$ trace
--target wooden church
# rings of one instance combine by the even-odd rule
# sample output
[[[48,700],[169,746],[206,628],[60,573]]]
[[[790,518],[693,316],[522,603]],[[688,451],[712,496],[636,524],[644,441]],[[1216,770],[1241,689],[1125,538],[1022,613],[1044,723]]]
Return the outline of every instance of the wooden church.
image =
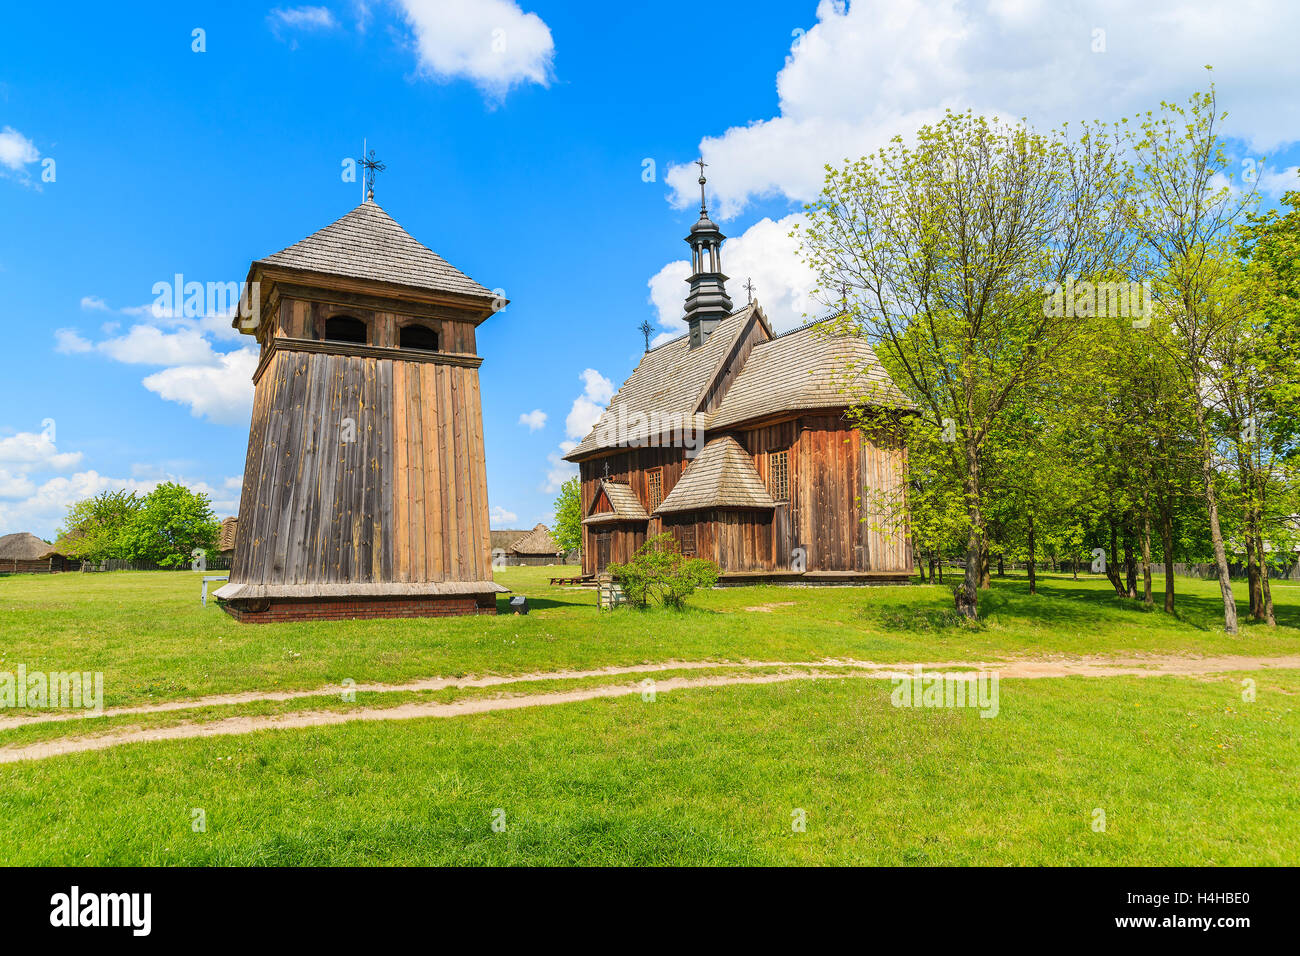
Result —
[[[896,502],[903,492],[908,457],[903,443],[887,434],[868,438],[848,420],[846,409],[863,401],[901,412],[911,407],[880,366],[868,343],[857,337],[833,335],[819,322],[777,336],[756,301],[735,310],[726,291],[721,259],[723,233],[708,217],[701,167],[701,212],[686,240],[692,251],[692,272],[684,305],[686,335],[647,351],[589,434],[565,458],[580,465],[584,574],[598,573],[611,563],[625,562],[648,538],[670,531],[684,554],[718,562],[724,581],[905,582],[913,568],[908,529],[894,518]]]
[[[251,292],[233,325],[256,338],[261,347],[239,516],[229,582],[215,593],[224,608],[241,621],[258,621],[496,613],[496,595],[506,589],[493,583],[476,328],[504,303],[419,242],[373,201],[373,193],[341,219],[290,247],[251,264],[247,286]]]

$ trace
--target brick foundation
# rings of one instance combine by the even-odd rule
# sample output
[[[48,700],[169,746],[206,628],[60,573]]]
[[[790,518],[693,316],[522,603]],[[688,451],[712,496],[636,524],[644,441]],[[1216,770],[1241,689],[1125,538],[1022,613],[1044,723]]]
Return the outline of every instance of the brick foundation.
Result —
[[[261,623],[303,621],[325,621],[359,619],[408,618],[497,614],[496,594],[477,595],[451,595],[410,598],[390,597],[355,597],[304,599],[284,599],[219,601],[220,607],[242,623]]]

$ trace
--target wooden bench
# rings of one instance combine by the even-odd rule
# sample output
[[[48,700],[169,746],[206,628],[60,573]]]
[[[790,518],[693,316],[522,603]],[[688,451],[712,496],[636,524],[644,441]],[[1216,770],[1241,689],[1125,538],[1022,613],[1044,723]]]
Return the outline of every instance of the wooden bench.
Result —
[[[558,585],[562,586],[569,585],[579,585],[583,583],[582,577],[552,577],[550,580],[550,585]]]

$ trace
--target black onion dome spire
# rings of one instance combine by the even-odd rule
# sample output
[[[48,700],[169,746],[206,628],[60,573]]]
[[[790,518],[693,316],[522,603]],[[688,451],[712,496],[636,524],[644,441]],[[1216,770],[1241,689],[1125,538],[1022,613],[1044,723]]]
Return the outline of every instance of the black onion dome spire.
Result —
[[[701,206],[700,218],[692,227],[686,241],[692,248],[692,273],[688,279],[689,291],[685,303],[685,318],[690,332],[690,348],[695,348],[702,344],[718,324],[732,312],[732,303],[725,289],[726,275],[722,272],[721,245],[725,237],[717,225],[709,219],[706,200],[704,166],[703,159],[695,161],[700,167]]]

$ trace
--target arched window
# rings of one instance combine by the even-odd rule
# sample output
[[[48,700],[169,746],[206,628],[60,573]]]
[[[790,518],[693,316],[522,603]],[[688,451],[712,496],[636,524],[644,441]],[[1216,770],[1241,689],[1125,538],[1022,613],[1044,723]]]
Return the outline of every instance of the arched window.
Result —
[[[328,341],[362,344],[367,344],[367,328],[366,323],[353,317],[340,315],[331,317],[326,320],[324,338]]]
[[[437,332],[423,325],[412,324],[401,327],[399,334],[399,347],[403,349],[409,349],[427,351],[438,351],[438,336]]]

